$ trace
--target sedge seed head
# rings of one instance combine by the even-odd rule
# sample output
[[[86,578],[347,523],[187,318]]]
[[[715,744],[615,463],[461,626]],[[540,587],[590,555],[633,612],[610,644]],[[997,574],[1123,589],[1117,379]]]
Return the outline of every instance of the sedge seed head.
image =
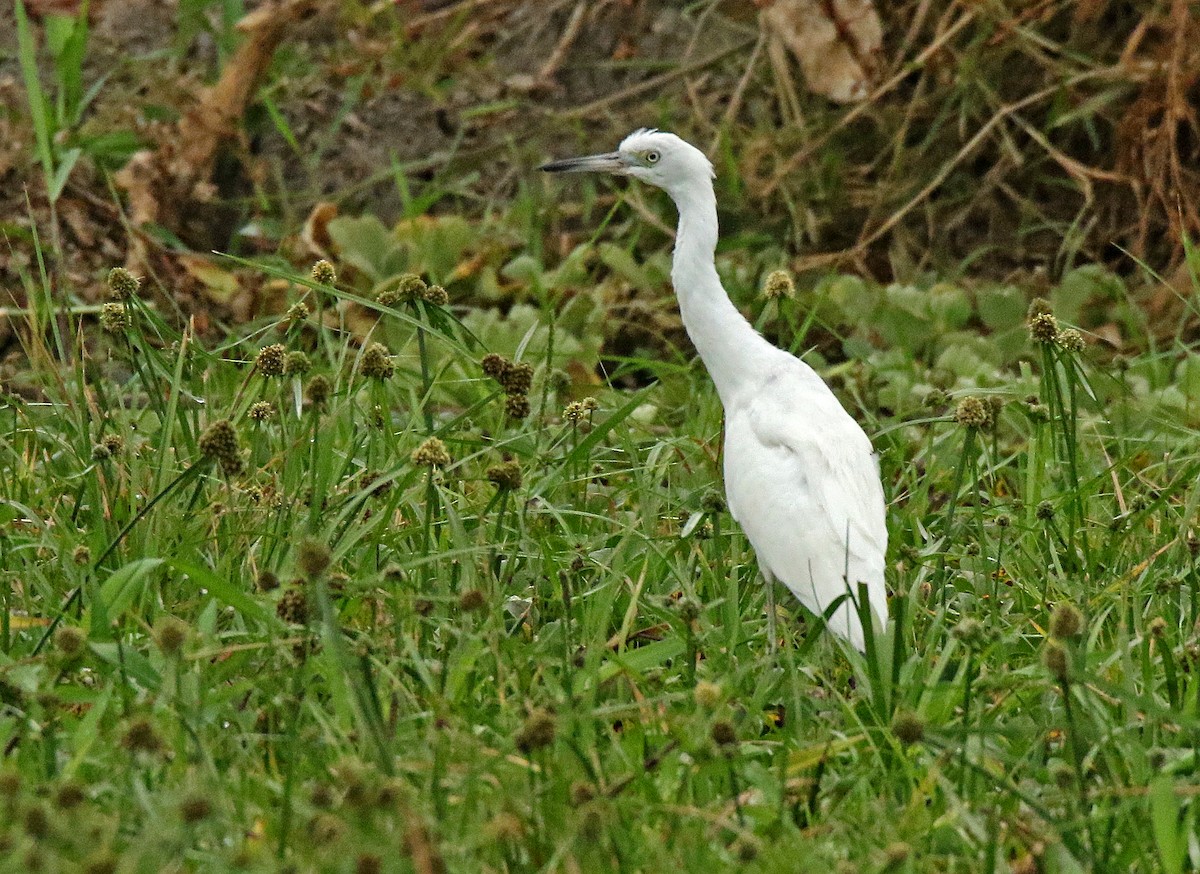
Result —
[[[305,301],[298,301],[289,307],[284,317],[284,321],[289,325],[293,325],[306,320],[311,314],[311,310]]]
[[[955,421],[961,426],[966,428],[979,429],[986,427],[990,421],[990,412],[985,402],[977,396],[966,396],[959,401],[955,413]]]
[[[304,352],[299,350],[288,351],[285,357],[283,371],[285,375],[294,376],[304,375],[310,371],[312,365],[308,355]]]
[[[1148,624],[1147,629],[1151,637],[1158,639],[1163,638],[1166,634],[1168,626],[1167,621],[1161,616],[1155,616]]]
[[[1064,603],[1057,606],[1051,616],[1049,627],[1052,636],[1061,639],[1070,639],[1078,636],[1083,631],[1084,621],[1081,612],[1073,605],[1069,603]]]
[[[129,752],[154,754],[161,750],[163,746],[162,740],[152,722],[143,716],[131,721],[127,726],[121,738],[121,746]]]
[[[713,741],[720,746],[725,747],[733,745],[737,742],[737,736],[736,731],[730,722],[723,720],[718,720],[712,725],[710,734]]]
[[[952,634],[970,648],[975,650],[985,642],[985,627],[981,621],[972,617],[966,617],[956,624],[952,630]]]
[[[789,273],[784,270],[775,270],[768,275],[764,284],[763,295],[767,300],[777,300],[783,298],[791,299],[795,297],[796,291],[794,281]]]
[[[469,589],[460,596],[459,603],[460,610],[466,613],[475,612],[484,609],[488,603],[485,595],[480,589]]]
[[[214,421],[201,435],[198,442],[201,453],[206,457],[217,461],[227,476],[236,476],[242,472],[243,467],[236,429],[228,419]]]
[[[1029,330],[1031,339],[1040,344],[1054,344],[1059,333],[1058,323],[1054,315],[1048,312],[1034,314],[1029,321]]]
[[[74,549],[72,553],[72,558],[76,565],[87,565],[91,560],[91,552],[90,547],[85,544],[78,544]]]
[[[322,259],[314,263],[311,269],[311,276],[314,281],[322,285],[331,286],[335,284],[337,279],[336,272],[332,264],[328,260]]]
[[[517,420],[522,420],[528,417],[531,412],[531,405],[526,395],[510,395],[506,398],[505,411],[508,417]]]
[[[1072,328],[1066,328],[1058,331],[1054,338],[1054,343],[1060,348],[1066,351],[1079,353],[1083,351],[1085,347],[1085,343],[1081,333],[1077,330]]]
[[[120,454],[125,449],[125,440],[121,435],[115,434],[107,434],[101,440],[101,444],[105,446],[112,455]]]
[[[1052,314],[1053,310],[1049,301],[1041,297],[1036,297],[1031,300],[1027,310],[1027,318],[1031,320],[1038,315],[1043,315]]]
[[[309,601],[306,593],[301,586],[295,585],[283,593],[276,605],[277,616],[286,623],[294,625],[307,625],[310,616]]]
[[[514,738],[515,745],[520,752],[527,754],[550,745],[554,741],[556,728],[554,715],[544,708],[539,708],[531,712]]]
[[[121,333],[129,327],[129,319],[125,304],[118,302],[106,302],[101,306],[100,322],[102,329],[109,333]]]
[[[1069,681],[1070,671],[1069,656],[1065,647],[1058,640],[1047,640],[1044,646],[1042,655],[1043,663],[1053,678],[1060,682],[1065,682]]]
[[[720,702],[722,698],[722,690],[719,684],[707,681],[699,681],[696,686],[693,693],[694,700],[701,707],[708,710],[715,708]]]
[[[115,301],[125,301],[137,295],[141,284],[140,279],[124,268],[116,267],[110,270],[107,279],[108,295]]]
[[[360,371],[364,377],[379,380],[386,380],[393,376],[395,369],[389,350],[381,343],[376,342],[370,345],[363,354],[360,365]]]
[[[274,417],[276,410],[275,405],[268,401],[258,401],[251,405],[247,414],[252,421],[259,422],[264,422],[269,420]]]
[[[317,374],[310,378],[306,386],[305,393],[311,407],[318,411],[324,410],[332,394],[332,385],[327,377],[322,374]]]
[[[1041,521],[1050,521],[1054,519],[1055,515],[1055,510],[1050,501],[1045,500],[1039,503],[1035,511],[1036,518]]]
[[[906,747],[920,742],[924,738],[925,725],[922,719],[912,711],[898,711],[893,718],[891,728],[893,735]]]
[[[212,806],[210,800],[202,795],[194,794],[186,797],[180,804],[179,810],[182,821],[187,824],[193,825],[209,818],[212,812]]]
[[[304,538],[299,545],[296,560],[297,567],[304,576],[310,580],[318,578],[325,573],[332,561],[332,556],[328,547],[323,543],[311,538]]]
[[[488,468],[486,472],[487,479],[502,490],[513,491],[521,487],[522,481],[522,471],[518,462],[510,460]]]
[[[56,650],[67,659],[74,659],[82,655],[87,643],[87,635],[83,630],[75,626],[62,625],[55,632],[53,640]]]
[[[566,405],[563,412],[563,418],[567,423],[576,424],[586,419],[586,412],[583,406],[580,402],[571,402]]]
[[[434,284],[427,287],[422,296],[423,300],[435,306],[444,307],[449,303],[449,297],[447,292],[442,286]]]
[[[530,364],[523,362],[508,362],[507,366],[497,379],[508,395],[527,395],[532,385],[534,370]]]
[[[423,442],[411,453],[411,460],[414,465],[435,468],[445,467],[451,463],[451,457],[445,443],[436,437],[430,437]]]
[[[163,654],[171,658],[178,656],[182,651],[187,642],[190,630],[188,624],[173,616],[163,616],[156,622],[153,631],[155,644]]]
[[[401,276],[398,283],[397,288],[401,301],[409,302],[424,298],[428,287],[422,278],[415,274],[409,273]]]
[[[286,347],[281,344],[271,344],[262,348],[256,357],[255,368],[262,375],[268,377],[278,377],[284,375],[284,366],[287,353]]]
[[[506,371],[510,363],[507,359],[496,353],[489,353],[482,358],[480,363],[484,374],[493,379],[499,380],[500,376]]]

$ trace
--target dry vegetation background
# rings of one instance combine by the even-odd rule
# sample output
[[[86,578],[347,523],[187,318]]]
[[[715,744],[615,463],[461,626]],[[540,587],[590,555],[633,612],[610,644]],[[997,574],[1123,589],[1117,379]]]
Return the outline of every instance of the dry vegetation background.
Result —
[[[28,0],[47,104],[81,101],[79,111],[50,124],[47,152],[58,170],[72,149],[80,150],[54,202],[19,63],[13,7],[0,11],[0,218],[5,239],[0,275],[11,306],[23,303],[20,276],[34,264],[35,232],[47,248],[54,280],[90,302],[99,298],[102,271],[118,262],[150,276],[183,312],[238,322],[273,306],[258,277],[215,270],[207,252],[282,252],[301,265],[332,251],[324,226],[336,214],[374,213],[389,222],[415,211],[481,217],[522,205],[538,213],[553,196],[531,170],[548,155],[607,149],[634,126],[667,126],[707,147],[719,166],[726,233],[738,245],[781,242],[797,269],[852,271],[883,281],[908,280],[930,270],[1033,283],[1052,281],[1078,263],[1101,261],[1134,281],[1152,317],[1186,286],[1185,243],[1200,232],[1200,26],[1195,5],[1182,0],[1134,3],[1111,0],[1012,2],[852,2],[848,0],[745,0],[681,4],[643,0],[593,2],[281,0],[262,4],[95,0],[88,7],[90,30],[78,70],[53,53],[50,19],[81,9],[73,0]],[[1168,281],[1152,283],[1139,263]]]

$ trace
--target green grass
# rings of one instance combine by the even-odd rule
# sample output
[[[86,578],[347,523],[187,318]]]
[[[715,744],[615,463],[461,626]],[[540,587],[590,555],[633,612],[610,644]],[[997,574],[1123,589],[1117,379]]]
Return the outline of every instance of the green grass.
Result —
[[[772,303],[754,296],[762,267],[745,249],[726,250],[720,266],[733,293],[768,335],[809,355],[876,440],[889,498],[891,623],[865,659],[822,632],[818,621],[784,599],[781,650],[770,656],[754,554],[719,500],[720,405],[698,362],[637,357],[624,365],[654,379],[642,390],[572,384],[570,361],[594,362],[595,310],[578,307],[614,271],[662,258],[630,241],[631,220],[620,212],[599,236],[603,264],[547,264],[514,248],[501,274],[534,308],[501,321],[453,303],[483,278],[453,281],[447,240],[493,252],[489,233],[345,230],[346,275],[334,286],[263,263],[319,316],[260,318],[215,347],[170,327],[143,288],[107,324],[58,306],[39,278],[28,277],[28,393],[4,396],[0,618],[0,870],[94,870],[281,870],[724,870],[754,859],[759,870],[1028,871],[1192,871],[1200,692],[1196,550],[1198,356],[1178,344],[1111,361],[1060,333],[1030,341],[1022,290],[1005,287],[880,288],[832,275]],[[1059,316],[1135,324],[1117,279],[1086,267],[1050,295]],[[373,302],[407,264],[442,264],[428,277],[448,282],[451,304]],[[507,415],[505,390],[479,366],[489,351],[533,365],[527,419]],[[312,370],[275,376],[261,348],[305,353]],[[435,436],[451,460],[433,467],[412,456]],[[212,440],[210,426],[226,419],[238,430],[237,452]],[[588,392],[599,408],[567,420],[563,407]],[[323,406],[303,400],[318,376],[332,389]],[[389,362],[366,348],[379,340],[394,354]]]

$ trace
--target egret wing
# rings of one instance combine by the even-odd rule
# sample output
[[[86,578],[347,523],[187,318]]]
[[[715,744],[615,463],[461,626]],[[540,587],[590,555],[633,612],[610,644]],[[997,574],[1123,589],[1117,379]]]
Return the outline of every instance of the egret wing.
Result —
[[[819,615],[848,590],[857,599],[859,583],[866,584],[872,612],[884,623],[887,614],[883,570],[887,538],[884,501],[877,462],[867,437],[816,374],[796,359],[789,359],[804,371],[788,368],[772,377],[763,391],[727,410],[725,462],[726,486],[731,511],[746,533],[764,570],[784,583],[808,609]],[[856,607],[848,599],[833,613],[828,626],[861,648],[865,645]]]

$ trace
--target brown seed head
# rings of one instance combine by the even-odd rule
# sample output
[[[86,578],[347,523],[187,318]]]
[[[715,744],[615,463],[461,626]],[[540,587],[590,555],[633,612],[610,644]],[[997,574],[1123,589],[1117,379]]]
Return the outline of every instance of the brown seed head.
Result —
[[[520,752],[527,754],[547,746],[554,742],[555,734],[555,720],[553,714],[541,707],[532,711],[514,738],[515,745]]]
[[[435,468],[445,467],[451,463],[451,457],[443,441],[435,437],[427,439],[414,450],[411,455],[411,460],[414,465]]]
[[[976,396],[968,396],[960,399],[955,412],[955,421],[962,427],[977,429],[985,428],[990,424],[991,418],[987,404],[980,398]]]
[[[531,411],[531,406],[527,396],[523,395],[510,395],[506,398],[505,411],[508,417],[517,420],[522,420],[528,417]]]
[[[214,422],[201,434],[198,444],[203,456],[218,461],[225,475],[236,476],[242,472],[243,466],[236,430],[229,420],[222,419]]]
[[[783,298],[794,298],[796,293],[794,281],[789,273],[784,270],[775,270],[768,275],[764,284],[763,295],[767,300],[777,300]]]
[[[248,411],[248,417],[255,422],[264,422],[274,417],[276,410],[275,405],[268,401],[258,401],[251,405]]]
[[[268,377],[278,377],[283,375],[287,351],[286,347],[281,344],[271,344],[262,348],[256,357],[255,368],[261,375]]]
[[[1059,332],[1057,319],[1049,312],[1034,314],[1030,319],[1028,325],[1031,338],[1036,342],[1042,344],[1051,344],[1055,342]]]
[[[710,732],[712,740],[720,746],[731,746],[737,742],[737,737],[736,732],[732,724],[724,720],[719,720],[713,724]]]
[[[502,490],[514,491],[522,486],[522,471],[518,462],[510,460],[488,468],[486,472],[487,479]]]
[[[296,561],[297,567],[306,579],[313,580],[323,575],[332,562],[332,556],[328,547],[323,543],[311,538],[304,538],[299,545]]]
[[[309,379],[306,388],[306,396],[312,408],[318,411],[324,410],[332,393],[332,386],[328,378],[322,374],[317,374]]]
[[[491,378],[498,380],[502,374],[506,371],[510,363],[507,359],[500,355],[495,353],[489,353],[481,359],[481,367],[485,375]]]
[[[170,658],[177,657],[182,651],[187,642],[190,630],[188,625],[178,618],[171,616],[163,616],[156,623],[154,627],[154,639],[157,646],[163,654]]]
[[[364,377],[380,380],[390,379],[394,374],[395,368],[389,350],[381,343],[376,343],[371,344],[364,352],[360,363],[360,371]]]
[[[117,267],[110,270],[107,279],[108,293],[113,300],[124,301],[134,297],[140,289],[140,279],[124,268]]]
[[[298,350],[288,351],[284,361],[284,375],[297,376],[307,374],[311,368],[311,362],[308,356],[305,352]]]
[[[75,626],[62,625],[54,633],[54,643],[56,650],[68,660],[80,657],[83,653],[87,644],[87,635],[83,630]]]
[[[109,333],[119,333],[125,331],[129,326],[129,320],[125,304],[117,302],[107,302],[102,305],[100,319],[100,323],[103,330]]]
[[[1043,662],[1052,677],[1061,683],[1066,683],[1070,677],[1070,665],[1069,656],[1065,647],[1056,640],[1047,640],[1043,650]]]
[[[1049,625],[1051,635],[1060,639],[1068,639],[1076,637],[1083,631],[1084,625],[1083,616],[1076,607],[1068,603],[1063,603],[1056,607],[1052,614]]]
[[[924,736],[925,726],[923,720],[916,714],[910,711],[898,711],[893,718],[891,726],[892,734],[906,747],[920,742]]]
[[[312,279],[316,282],[323,285],[330,286],[334,285],[337,279],[336,272],[332,264],[328,260],[322,259],[314,263],[311,272]]]

